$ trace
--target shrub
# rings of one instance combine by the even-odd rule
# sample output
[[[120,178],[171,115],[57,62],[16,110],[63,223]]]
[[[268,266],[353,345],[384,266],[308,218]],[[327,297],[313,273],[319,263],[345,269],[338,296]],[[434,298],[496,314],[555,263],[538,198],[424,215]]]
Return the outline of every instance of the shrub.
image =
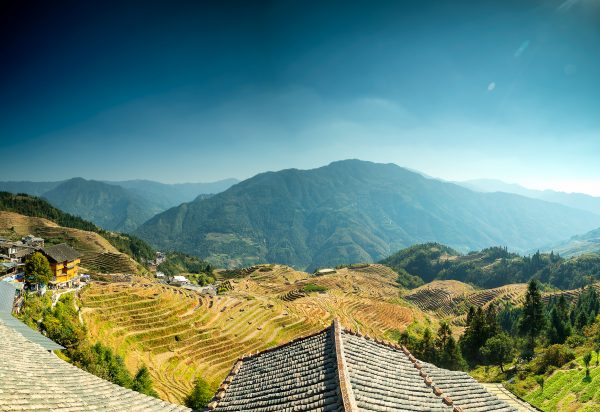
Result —
[[[311,292],[317,292],[321,293],[327,291],[327,288],[323,286],[314,284],[312,283],[308,283],[310,284],[306,284],[303,288],[303,291],[310,293]]]
[[[197,378],[193,389],[191,393],[185,398],[184,402],[186,406],[195,410],[201,410],[205,408],[213,397],[213,393],[208,384],[201,378]]]
[[[575,359],[575,353],[565,345],[556,344],[548,347],[543,352],[536,360],[533,365],[534,373],[539,374],[545,373],[549,367],[553,366],[558,368]]]
[[[154,390],[152,386],[152,380],[149,372],[146,366],[142,366],[138,371],[133,381],[132,387],[131,389],[140,393],[158,398],[158,394]]]
[[[585,343],[585,339],[583,336],[577,335],[572,335],[567,338],[567,339],[565,343],[571,348],[575,348],[581,346]]]

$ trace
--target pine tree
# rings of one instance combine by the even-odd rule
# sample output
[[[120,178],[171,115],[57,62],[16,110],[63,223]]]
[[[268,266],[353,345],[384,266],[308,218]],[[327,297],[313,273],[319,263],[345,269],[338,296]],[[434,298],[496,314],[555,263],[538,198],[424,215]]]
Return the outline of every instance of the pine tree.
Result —
[[[561,344],[566,341],[567,337],[571,335],[571,331],[570,322],[567,313],[561,309],[560,304],[551,309],[550,314],[550,322],[547,335],[548,335],[548,340],[553,344]],[[565,297],[561,296],[562,300]]]
[[[591,352],[587,352],[583,357],[583,361],[585,365],[586,369],[586,378],[589,379],[590,377],[589,369],[589,365],[591,361],[592,357]]]
[[[157,394],[152,387],[152,380],[150,374],[148,370],[144,365],[138,371],[135,376],[133,381],[132,390],[151,396],[159,398]]]
[[[420,343],[418,350],[421,359],[427,362],[436,363],[437,359],[436,352],[434,345],[433,338],[430,329],[426,328],[423,334],[423,337]]]
[[[459,349],[459,346],[452,335],[452,332],[449,326],[446,322],[441,322],[434,345],[438,354],[438,366],[448,369],[455,370],[461,370],[465,369],[465,362]]]
[[[467,317],[467,324],[464,332],[459,342],[462,353],[468,362],[473,365],[481,362],[481,358],[480,349],[490,337],[495,336],[500,330],[499,323],[498,325],[496,310],[491,304],[484,312],[480,307],[476,311],[472,306]]]
[[[519,328],[521,335],[528,337],[528,345],[526,349],[526,357],[532,356],[536,338],[541,334],[545,326],[544,308],[541,299],[541,295],[538,283],[536,280],[532,279],[529,283],[524,303],[522,316],[520,320]]]
[[[191,393],[185,398],[184,402],[186,406],[195,410],[202,410],[207,407],[208,404],[212,398],[213,394],[209,386],[205,381],[200,378],[197,378],[193,389]]]

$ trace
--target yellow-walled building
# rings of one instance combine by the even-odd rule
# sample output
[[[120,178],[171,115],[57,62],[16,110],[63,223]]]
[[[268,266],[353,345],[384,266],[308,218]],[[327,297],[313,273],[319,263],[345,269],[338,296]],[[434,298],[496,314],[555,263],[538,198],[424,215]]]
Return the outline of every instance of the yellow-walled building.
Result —
[[[48,260],[54,276],[52,283],[59,284],[68,282],[75,278],[78,274],[81,255],[80,253],[65,243],[47,247],[41,250]]]

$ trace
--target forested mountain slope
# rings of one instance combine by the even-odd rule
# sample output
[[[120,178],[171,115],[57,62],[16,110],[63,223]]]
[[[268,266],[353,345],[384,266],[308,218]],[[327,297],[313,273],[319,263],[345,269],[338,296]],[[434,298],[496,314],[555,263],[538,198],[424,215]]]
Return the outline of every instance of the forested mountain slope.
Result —
[[[528,256],[524,256],[509,252],[506,248],[498,247],[487,248],[480,251],[474,251],[464,255],[446,246],[435,243],[414,245],[399,251],[380,262],[399,273],[399,283],[416,276],[426,282],[437,280],[456,280],[487,288],[495,288],[500,286],[518,283],[525,283],[534,278],[562,289],[572,289],[581,287],[600,280],[600,254],[589,254],[571,258],[564,258],[553,252],[543,254],[538,252]]]
[[[507,245],[516,250],[525,250],[595,228],[600,225],[600,216],[556,204],[505,193],[478,193],[454,184],[427,178],[392,164],[379,164],[356,160],[347,160],[309,171],[292,169],[260,174],[208,199],[201,199],[181,205],[155,216],[134,232],[159,248],[179,250],[206,258],[218,265],[242,266],[258,262],[278,262],[305,269],[362,261],[377,261],[399,249],[416,243],[438,241],[464,252],[497,244]]]
[[[43,195],[48,201],[60,209],[88,220],[106,229],[127,232],[131,231],[163,209],[158,205],[121,187],[97,181],[87,180],[80,178],[73,178],[61,184]]]
[[[0,190],[15,194],[24,193],[45,198],[55,206],[69,213],[82,217],[107,230],[114,230],[124,232],[130,232],[154,215],[167,209],[195,199],[199,196],[205,196],[222,191],[237,183],[237,179],[226,179],[216,182],[202,183],[167,184],[145,180],[135,180],[112,182],[105,182],[76,178],[64,181],[52,182],[0,182]]]

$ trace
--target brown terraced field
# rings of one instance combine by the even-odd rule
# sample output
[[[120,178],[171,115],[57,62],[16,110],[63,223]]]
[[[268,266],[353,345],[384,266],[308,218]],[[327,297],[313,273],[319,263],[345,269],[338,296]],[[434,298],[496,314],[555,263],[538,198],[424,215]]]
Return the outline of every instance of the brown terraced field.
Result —
[[[84,317],[91,337],[111,346],[124,356],[129,367],[133,370],[143,362],[150,368],[157,390],[164,399],[179,402],[189,391],[195,375],[200,375],[214,385],[218,385],[228,372],[237,358],[246,353],[259,351],[317,331],[329,325],[335,315],[347,326],[372,336],[383,337],[392,331],[402,330],[414,320],[424,320],[425,315],[417,308],[401,303],[398,289],[395,284],[396,273],[378,264],[357,270],[341,269],[334,274],[316,277],[283,266],[273,265],[269,269],[257,270],[243,278],[231,280],[232,289],[222,296],[199,296],[194,292],[154,283],[94,283],[81,293]],[[304,288],[308,283],[328,288],[324,293],[305,292]]]
[[[104,273],[138,273],[137,264],[128,256],[120,252],[115,248],[104,238],[97,233],[72,228],[62,227],[51,221],[43,218],[31,217],[11,212],[0,211],[0,236],[15,240],[30,234],[44,238],[47,244],[67,243],[82,253],[82,266],[92,271]]]
[[[528,284],[512,284],[490,289],[477,289],[467,284],[452,280],[434,281],[412,290],[411,290],[402,297],[422,310],[433,314],[442,319],[450,319],[455,326],[463,326],[468,308],[472,306],[485,308],[491,304],[498,304],[504,302],[510,302],[515,305],[523,304]],[[552,297],[563,295],[569,300],[577,299],[582,289],[570,290],[542,294],[542,299],[546,302]],[[600,293],[600,283],[593,285]]]

